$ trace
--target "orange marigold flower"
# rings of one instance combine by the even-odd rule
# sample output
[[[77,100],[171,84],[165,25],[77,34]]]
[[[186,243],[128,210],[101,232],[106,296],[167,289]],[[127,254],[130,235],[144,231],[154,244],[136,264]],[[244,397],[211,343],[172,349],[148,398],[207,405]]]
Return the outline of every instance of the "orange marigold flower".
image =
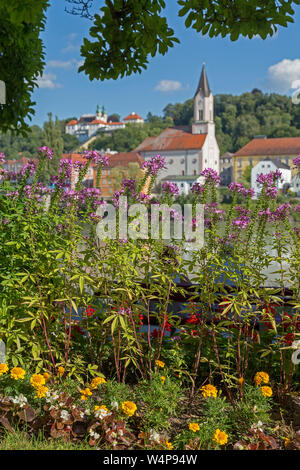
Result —
[[[126,401],[122,403],[122,409],[124,413],[128,416],[133,416],[135,412],[137,409],[137,407],[135,403],[130,401]]]
[[[189,429],[194,432],[196,432],[200,430],[199,424],[197,423],[189,423]]]
[[[262,383],[264,384],[268,384],[269,382],[269,375],[265,372],[260,371],[262,372],[258,372],[255,374],[254,381],[255,385],[261,385]]]
[[[44,398],[46,395],[49,389],[47,389],[49,388],[43,385],[42,385],[36,388],[36,394],[35,398]]]
[[[43,378],[44,376],[46,383],[50,378],[51,377],[50,373],[46,372],[44,373],[43,374]]]
[[[155,363],[157,367],[163,368],[165,367],[165,363],[163,361],[157,360],[156,359]]]
[[[11,369],[11,378],[13,378],[15,380],[19,380],[19,379],[23,380],[24,378],[26,373],[25,370],[20,367],[13,367],[15,368]]]
[[[244,385],[245,381],[246,380],[242,377],[241,376],[238,380],[238,382],[242,387]]]
[[[6,365],[8,364],[3,363],[1,364],[0,365],[0,376],[8,372],[9,370],[8,366]]]
[[[172,444],[172,443],[169,442],[168,439],[165,441],[165,447],[169,450],[173,450],[174,448]]]
[[[220,445],[225,445],[228,441],[228,436],[225,432],[220,430],[221,429],[217,429],[214,434],[213,437],[213,441]]]
[[[88,396],[91,396],[92,394],[91,390],[89,389],[91,388],[86,388],[82,390],[80,390],[81,396],[81,400],[87,400]]]
[[[207,398],[212,396],[212,397],[216,398],[218,393],[217,388],[212,385],[208,384],[200,388],[200,389],[202,392],[203,397]]]
[[[57,375],[58,377],[62,377],[63,376],[65,372],[65,368],[61,366],[57,368],[59,369],[58,370]]]
[[[91,389],[95,389],[101,384],[106,383],[106,380],[104,378],[100,377],[95,377],[91,382],[90,387]]]
[[[271,387],[267,386],[264,386],[260,388],[260,390],[263,396],[266,397],[271,397],[273,394]]]
[[[44,385],[45,385],[46,381],[44,376],[40,374],[33,374],[31,378],[30,377],[30,382],[35,389],[36,387],[36,389]]]

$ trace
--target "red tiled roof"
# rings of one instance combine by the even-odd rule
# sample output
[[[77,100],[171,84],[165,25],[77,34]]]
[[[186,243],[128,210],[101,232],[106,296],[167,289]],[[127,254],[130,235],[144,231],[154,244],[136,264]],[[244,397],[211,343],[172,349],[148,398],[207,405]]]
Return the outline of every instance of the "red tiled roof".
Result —
[[[138,119],[142,120],[142,116],[141,118],[138,114],[134,113],[132,113],[123,119],[125,120],[123,121],[130,120],[134,120]]]
[[[118,166],[128,166],[130,162],[131,163],[138,163],[139,165],[143,163],[144,161],[140,154],[134,151],[132,152],[122,152],[115,154],[107,155],[109,159],[109,166],[110,168]]]
[[[171,150],[194,149],[201,149],[205,142],[207,134],[192,134],[189,128],[185,129],[179,128],[166,128],[160,135],[156,137],[148,137],[134,150],[139,152],[144,151],[156,151]]]
[[[245,146],[236,152],[233,156],[261,156],[290,155],[296,155],[300,153],[300,137],[294,137],[292,138],[268,138],[254,139]]]
[[[75,125],[79,122],[76,120],[72,120],[66,124],[66,126],[70,126]]]
[[[89,123],[89,125],[93,125],[100,124],[106,125],[106,122],[99,120],[96,119],[94,120],[93,121]]]

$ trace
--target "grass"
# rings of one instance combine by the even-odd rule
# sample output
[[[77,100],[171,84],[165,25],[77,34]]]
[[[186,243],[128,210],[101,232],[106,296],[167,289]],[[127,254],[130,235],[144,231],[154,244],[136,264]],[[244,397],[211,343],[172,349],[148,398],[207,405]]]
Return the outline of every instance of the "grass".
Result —
[[[0,438],[0,451],[3,450],[11,451],[20,450],[43,450],[47,451],[52,450],[71,450],[69,451],[78,450],[96,450],[96,448],[90,447],[88,443],[83,442],[76,444],[68,442],[64,442],[60,440],[56,440],[52,439],[48,440],[45,439],[42,434],[36,437],[30,437],[24,432],[17,431],[13,433],[7,433]]]

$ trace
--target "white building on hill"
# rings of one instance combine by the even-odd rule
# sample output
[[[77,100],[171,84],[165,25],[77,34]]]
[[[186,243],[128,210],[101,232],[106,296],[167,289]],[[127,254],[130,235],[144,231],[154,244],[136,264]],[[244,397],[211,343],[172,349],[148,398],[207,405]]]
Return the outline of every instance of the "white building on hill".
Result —
[[[159,180],[165,179],[169,177],[192,177],[195,181],[205,168],[211,168],[215,170],[219,173],[220,169],[220,153],[218,144],[215,135],[214,110],[214,99],[208,83],[205,66],[203,66],[201,77],[194,98],[194,120],[192,126],[178,126],[165,129],[161,134],[156,137],[148,137],[134,150],[140,153],[144,160],[148,160],[160,153],[166,159],[167,169],[160,172],[159,176]],[[187,182],[182,182],[186,188]]]
[[[139,123],[143,124],[144,120],[140,116],[135,113],[132,113],[126,117],[120,122],[115,122],[109,121],[104,107],[104,105],[101,110],[99,104],[95,115],[89,114],[82,115],[78,120],[74,119],[66,124],[66,133],[71,135],[75,135],[80,141],[80,142],[84,142],[96,135],[98,131],[105,132],[110,132],[114,131],[118,129],[124,129],[127,124],[134,123]]]

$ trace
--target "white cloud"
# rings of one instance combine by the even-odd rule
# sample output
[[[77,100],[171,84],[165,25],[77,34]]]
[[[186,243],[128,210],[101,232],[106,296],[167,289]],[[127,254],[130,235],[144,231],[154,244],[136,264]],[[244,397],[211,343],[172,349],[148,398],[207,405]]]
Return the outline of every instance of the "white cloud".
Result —
[[[37,83],[39,88],[54,89],[58,88],[62,88],[62,85],[58,83],[56,83],[56,75],[52,74],[46,74],[48,73],[44,74],[37,79]]]
[[[61,68],[65,69],[75,67],[79,67],[84,62],[81,60],[71,59],[67,61],[53,60],[49,61],[47,64],[47,68]]]
[[[52,60],[47,63],[47,67],[50,68],[71,68],[73,65],[73,60],[65,61],[56,60]]]
[[[300,59],[296,59],[292,60],[288,59],[285,59],[280,62],[276,64],[269,67],[268,72],[268,80],[272,88],[279,92],[288,92],[293,86],[294,82],[300,79]]]
[[[178,81],[168,80],[162,80],[156,85],[155,89],[156,91],[165,92],[169,92],[176,91],[182,88],[182,84]]]

